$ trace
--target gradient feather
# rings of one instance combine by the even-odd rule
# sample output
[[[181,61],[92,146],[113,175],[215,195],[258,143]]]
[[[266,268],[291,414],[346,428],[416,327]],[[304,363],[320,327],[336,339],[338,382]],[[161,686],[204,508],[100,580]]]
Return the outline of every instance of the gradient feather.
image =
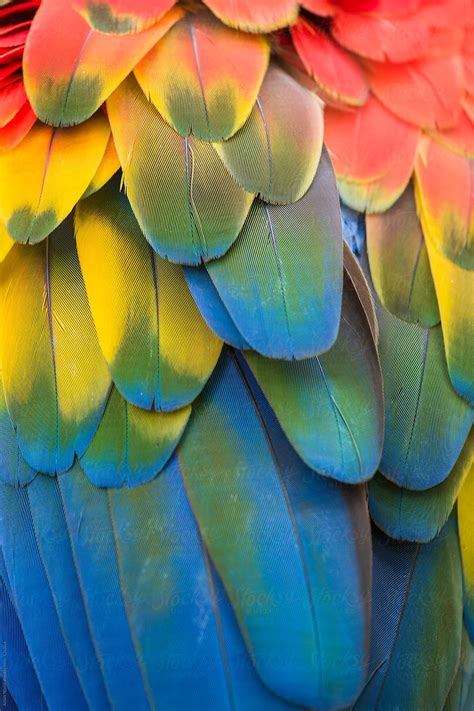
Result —
[[[144,58],[135,68],[134,73],[144,93],[156,107],[164,119],[185,138],[192,132],[194,138],[205,141],[217,141],[229,138],[245,123],[254,105],[268,65],[269,57],[269,45],[264,37],[243,34],[222,25],[212,14],[202,11],[185,15],[170,31]]]
[[[272,206],[256,199],[238,239],[225,256],[206,265],[209,274],[221,298],[237,328],[251,347],[267,357],[289,359],[310,357],[331,347],[337,336],[340,316],[342,283],[342,232],[333,171],[326,153],[323,154],[311,188],[302,199],[291,205]]]
[[[354,707],[354,711],[378,710],[391,711],[399,706],[402,698],[404,709],[438,709],[447,697],[460,660],[463,627],[462,618],[462,575],[457,538],[456,520],[453,515],[438,537],[429,544],[400,543],[389,539],[375,529],[373,539],[374,573],[371,657],[368,680],[363,692]]]
[[[346,666],[342,661],[348,657],[363,660],[367,642],[368,626],[367,587],[370,583],[370,560],[368,522],[364,490],[360,487],[345,488],[318,476],[303,465],[286,441],[249,371],[232,352],[226,350],[201,399],[194,405],[192,417],[179,448],[178,458],[186,489],[203,538],[228,594],[260,677],[271,690],[294,703],[325,709],[347,705],[355,699],[363,681],[363,664]]]
[[[389,479],[400,487],[417,490],[426,490],[439,484],[446,479],[455,464],[470,430],[473,419],[473,410],[453,389],[449,377],[445,358],[443,338],[440,325],[428,329],[396,319],[381,306],[377,309],[380,329],[379,349],[385,388],[385,440],[380,470]]]
[[[221,343],[204,322],[189,292],[181,267],[162,260],[150,247],[142,234],[126,197],[119,191],[118,180],[113,180],[91,197],[80,202],[76,210],[75,223],[78,255],[100,344],[118,391],[134,405],[148,409],[173,410],[188,404],[199,394],[219,357]]]
[[[372,334],[363,309],[350,280],[346,276],[344,290],[340,330],[335,345],[324,354],[306,360],[290,362],[266,359],[255,353],[247,352],[245,357],[276,414],[285,433],[303,461],[320,473],[347,483],[357,483],[368,480],[378,468],[382,448],[383,428],[383,398],[380,366]]]
[[[12,239],[18,242],[34,244],[46,238],[69,214],[92,180],[103,157],[110,134],[110,129],[104,117],[98,114],[85,124],[73,128],[54,129],[38,123],[17,147],[7,152],[0,153],[0,217]]]
[[[155,108],[146,98],[135,79],[129,76],[107,101],[108,113],[117,150],[123,170],[127,194],[136,217],[147,239],[161,256],[176,262],[192,264],[218,257],[225,253],[236,238],[244,222],[254,197],[240,188],[227,172],[211,144],[199,141],[193,137],[183,137],[168,125]]]
[[[2,320],[10,326],[2,330],[1,345],[2,376],[7,406],[16,432],[19,450],[33,469],[51,474],[68,469],[72,465],[75,453],[81,455],[89,444],[99,424],[111,384],[107,368],[99,347],[75,250],[72,220],[67,220],[48,239],[37,245],[28,247],[16,245],[9,254],[0,283],[3,302]]]

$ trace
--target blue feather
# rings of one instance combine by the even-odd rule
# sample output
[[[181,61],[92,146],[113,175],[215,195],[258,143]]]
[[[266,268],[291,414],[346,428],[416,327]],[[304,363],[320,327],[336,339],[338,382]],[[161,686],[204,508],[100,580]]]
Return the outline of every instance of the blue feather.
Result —
[[[370,582],[370,541],[368,511],[363,487],[345,487],[320,477],[303,464],[288,444],[263,401],[255,382],[230,352],[225,352],[201,399],[195,403],[192,417],[179,448],[179,461],[190,500],[206,545],[227,591],[260,676],[271,690],[294,703],[321,709],[339,707],[354,700],[364,681],[364,655],[368,638],[368,615],[367,599]],[[347,658],[359,660],[359,664],[347,664]]]
[[[123,599],[116,555],[115,542],[110,516],[107,491],[95,487],[89,482],[77,462],[70,471],[59,477],[59,482],[72,548],[96,649],[103,673],[105,685],[114,709],[147,709],[148,706],[139,665],[131,638],[126,609]]]
[[[109,707],[109,703],[104,686],[102,676],[91,639],[80,588],[74,564],[57,478],[40,475],[27,487],[28,497],[39,550],[49,582],[63,633],[88,704],[93,708],[105,709]]]
[[[124,592],[131,625],[144,671],[145,681],[149,694],[159,707],[171,711],[206,711],[211,708],[232,710],[249,708],[282,709],[287,706],[267,692],[247,662],[247,673],[242,676],[238,664],[245,648],[234,627],[229,631],[229,609],[223,614],[213,572],[190,509],[180,474],[178,459],[174,457],[164,471],[150,483],[132,491],[124,488],[110,492],[111,509]]]
[[[10,699],[2,700],[4,708],[14,709],[14,702],[23,711],[36,711],[47,708],[46,706],[24,637],[21,627],[13,602],[13,596],[9,584],[4,561],[3,554],[0,549],[0,623],[2,635],[2,667],[1,672],[3,689],[7,689],[10,695]]]
[[[26,490],[8,485],[0,484],[0,507],[3,513],[0,519],[1,533],[6,567],[14,597],[14,601],[31,655],[34,666],[49,708],[53,711],[77,711],[88,708],[66,646],[51,592],[36,541]]]
[[[222,340],[236,348],[243,349],[249,349],[249,345],[240,333],[225,306],[205,267],[185,267],[184,272],[187,283],[193,297],[204,319],[208,325]]]

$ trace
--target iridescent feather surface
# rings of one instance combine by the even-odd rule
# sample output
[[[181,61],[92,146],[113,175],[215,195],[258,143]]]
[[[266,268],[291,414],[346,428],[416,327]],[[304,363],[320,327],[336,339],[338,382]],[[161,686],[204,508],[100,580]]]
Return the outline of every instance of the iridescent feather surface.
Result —
[[[474,711],[474,0],[0,0],[0,590],[2,707],[30,711],[122,710],[194,711]]]

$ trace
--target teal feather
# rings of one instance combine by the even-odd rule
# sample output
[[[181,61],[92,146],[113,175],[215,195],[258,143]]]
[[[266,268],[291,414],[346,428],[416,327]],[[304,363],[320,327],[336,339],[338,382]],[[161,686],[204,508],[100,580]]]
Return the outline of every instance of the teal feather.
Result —
[[[25,485],[32,481],[36,475],[36,471],[30,467],[22,455],[19,449],[14,429],[7,409],[3,387],[0,376],[0,482],[12,485]]]
[[[182,481],[177,457],[173,457],[163,472],[150,483],[136,489],[112,490],[109,495],[121,577],[127,609],[149,696],[158,707],[170,711],[206,711],[211,708],[233,711],[244,711],[255,708],[282,711],[289,706],[268,692],[257,677],[248,658],[230,608],[219,585],[190,509]]]
[[[311,467],[320,473],[348,483],[357,483],[368,480],[375,472],[380,461],[383,433],[383,399],[380,367],[373,337],[367,318],[350,279],[345,277],[341,325],[336,343],[329,351],[311,359],[293,362],[270,360],[252,352],[245,353],[245,357],[277,416],[286,435],[302,459]]]
[[[455,392],[450,381],[446,362],[441,325],[426,329],[414,323],[406,323],[393,316],[378,304],[377,310],[380,330],[379,349],[384,382],[385,398],[385,438],[380,470],[389,479],[402,488],[425,490],[440,484],[447,477],[454,466],[462,449],[472,424],[474,410]]]
[[[474,454],[474,430],[472,430],[453,469],[445,480],[436,486],[423,491],[412,490],[399,487],[378,473],[369,483],[369,505],[372,518],[379,528],[393,538],[425,543],[436,537],[446,522],[456,502],[458,495],[471,467]]]
[[[228,350],[222,357],[201,398],[196,402],[191,419],[179,448],[179,461],[188,495],[203,538],[228,594],[260,677],[271,690],[294,703],[321,709],[340,707],[355,700],[363,682],[364,656],[368,639],[368,588],[370,584],[370,541],[365,493],[362,487],[346,488],[316,475],[301,462],[286,441],[246,366]],[[345,664],[347,658],[359,660],[360,664]]]
[[[441,708],[447,697],[459,663],[463,630],[462,609],[462,574],[455,515],[451,517],[440,535],[432,542],[424,545],[392,541],[374,528],[374,569],[373,574],[371,659],[366,687],[354,707],[354,711],[364,711],[375,709],[379,711],[392,711],[402,704],[404,709],[416,710]]]
[[[461,650],[461,654],[457,672],[447,698],[443,711],[463,711],[464,708],[469,711],[469,707],[465,707],[467,697],[471,681],[474,677],[474,649],[469,638],[467,631],[463,627]]]
[[[318,170],[311,186],[303,198],[291,205],[269,205],[259,200],[255,201],[236,242],[223,257],[205,264],[210,276],[232,320],[243,337],[256,351],[268,357],[285,359],[306,358],[325,351],[335,342],[339,325],[342,288],[342,228],[333,170],[327,153],[323,151]]]

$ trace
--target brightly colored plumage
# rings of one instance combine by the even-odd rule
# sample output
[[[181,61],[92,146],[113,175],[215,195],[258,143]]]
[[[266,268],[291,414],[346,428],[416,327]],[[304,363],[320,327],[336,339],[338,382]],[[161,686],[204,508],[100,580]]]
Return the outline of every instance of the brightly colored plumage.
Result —
[[[11,709],[208,711],[338,711],[474,711],[474,52],[474,3],[464,0],[0,0],[0,581],[3,705]]]

